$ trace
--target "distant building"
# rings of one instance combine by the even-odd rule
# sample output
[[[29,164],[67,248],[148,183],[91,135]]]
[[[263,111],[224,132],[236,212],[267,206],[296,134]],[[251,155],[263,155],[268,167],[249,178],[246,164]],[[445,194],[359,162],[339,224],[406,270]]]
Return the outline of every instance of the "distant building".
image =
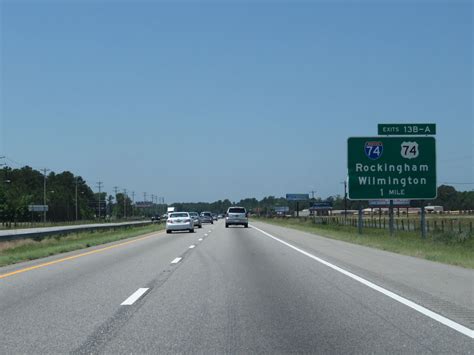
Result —
[[[310,216],[310,210],[308,209],[304,209],[300,211],[299,212],[299,217],[306,217]],[[296,212],[294,212],[295,217],[296,216]]]
[[[425,206],[425,211],[429,213],[440,213],[444,212],[444,210],[443,206]]]
[[[310,210],[310,215],[325,216],[331,215],[332,208],[332,204],[329,200],[325,202],[316,202],[310,207],[309,212]]]

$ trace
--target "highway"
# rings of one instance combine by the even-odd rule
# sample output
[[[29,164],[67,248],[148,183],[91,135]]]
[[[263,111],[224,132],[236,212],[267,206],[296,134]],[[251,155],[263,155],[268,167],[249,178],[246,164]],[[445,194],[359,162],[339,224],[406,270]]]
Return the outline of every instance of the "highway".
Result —
[[[473,296],[474,275],[473,271],[332,240],[281,227],[255,222],[247,229],[239,227],[226,229],[222,220],[212,225],[207,224],[193,233],[176,233],[169,235],[161,232],[34,261],[0,268],[0,354],[35,353],[310,353],[352,354],[381,353],[420,353],[465,354],[474,353],[473,328],[474,317]]]

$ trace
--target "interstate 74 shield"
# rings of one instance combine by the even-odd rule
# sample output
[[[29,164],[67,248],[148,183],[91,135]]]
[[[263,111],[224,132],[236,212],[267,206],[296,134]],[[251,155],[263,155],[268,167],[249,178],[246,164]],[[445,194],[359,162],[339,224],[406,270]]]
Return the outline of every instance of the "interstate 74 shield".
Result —
[[[371,160],[375,160],[379,159],[382,155],[383,151],[383,143],[380,141],[366,141],[364,147],[366,156]]]

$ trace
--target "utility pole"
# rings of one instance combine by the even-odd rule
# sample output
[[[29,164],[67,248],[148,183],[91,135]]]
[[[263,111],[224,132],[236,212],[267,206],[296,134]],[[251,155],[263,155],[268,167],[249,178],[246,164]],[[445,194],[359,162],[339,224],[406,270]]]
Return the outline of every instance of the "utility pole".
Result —
[[[347,215],[347,179],[340,183],[344,185],[344,223],[346,223]]]
[[[126,201],[127,189],[125,189],[123,190],[124,194],[124,198],[123,196],[124,200],[124,218],[126,218]]]
[[[146,215],[146,198],[147,194],[145,191],[143,194],[144,198],[143,202],[144,200],[143,210],[142,208],[143,215]]]
[[[118,186],[115,186],[113,187],[114,193],[115,204],[117,205],[118,208],[118,201],[117,196],[119,188]],[[118,214],[118,211],[117,212]]]
[[[51,170],[50,169],[44,168],[45,169],[40,169],[43,171],[44,179],[43,204],[43,222],[46,223],[46,173]]]
[[[344,183],[344,207],[345,211],[344,216],[345,214],[345,220],[347,217],[347,180],[345,180]]]
[[[132,206],[131,204],[132,212],[132,216],[134,216],[134,205],[135,193],[136,192],[132,191]]]
[[[98,212],[98,217],[100,221],[101,213],[101,189],[103,185],[103,182],[99,181],[98,180],[97,185],[99,191],[98,202],[98,207],[99,211]]]
[[[78,220],[78,177],[76,177],[75,180],[75,217],[76,223]]]

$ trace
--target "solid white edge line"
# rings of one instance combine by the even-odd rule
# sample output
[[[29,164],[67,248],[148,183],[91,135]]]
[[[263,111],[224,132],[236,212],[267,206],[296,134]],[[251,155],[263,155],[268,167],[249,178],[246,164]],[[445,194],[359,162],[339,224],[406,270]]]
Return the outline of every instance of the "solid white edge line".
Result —
[[[277,241],[298,252],[347,276],[391,298],[396,301],[405,305],[434,320],[463,334],[471,338],[474,338],[474,330],[453,321],[418,304],[381,287],[371,282],[348,271],[330,263],[303,250],[288,243],[252,225],[252,228]]]
[[[189,249],[191,249],[195,248],[195,245],[191,245],[190,244]]]
[[[180,257],[176,257],[171,263],[171,264],[175,264],[181,261],[182,258]]]
[[[135,292],[122,303],[120,304],[123,305],[132,305],[144,294],[150,289],[148,288],[140,288]]]

